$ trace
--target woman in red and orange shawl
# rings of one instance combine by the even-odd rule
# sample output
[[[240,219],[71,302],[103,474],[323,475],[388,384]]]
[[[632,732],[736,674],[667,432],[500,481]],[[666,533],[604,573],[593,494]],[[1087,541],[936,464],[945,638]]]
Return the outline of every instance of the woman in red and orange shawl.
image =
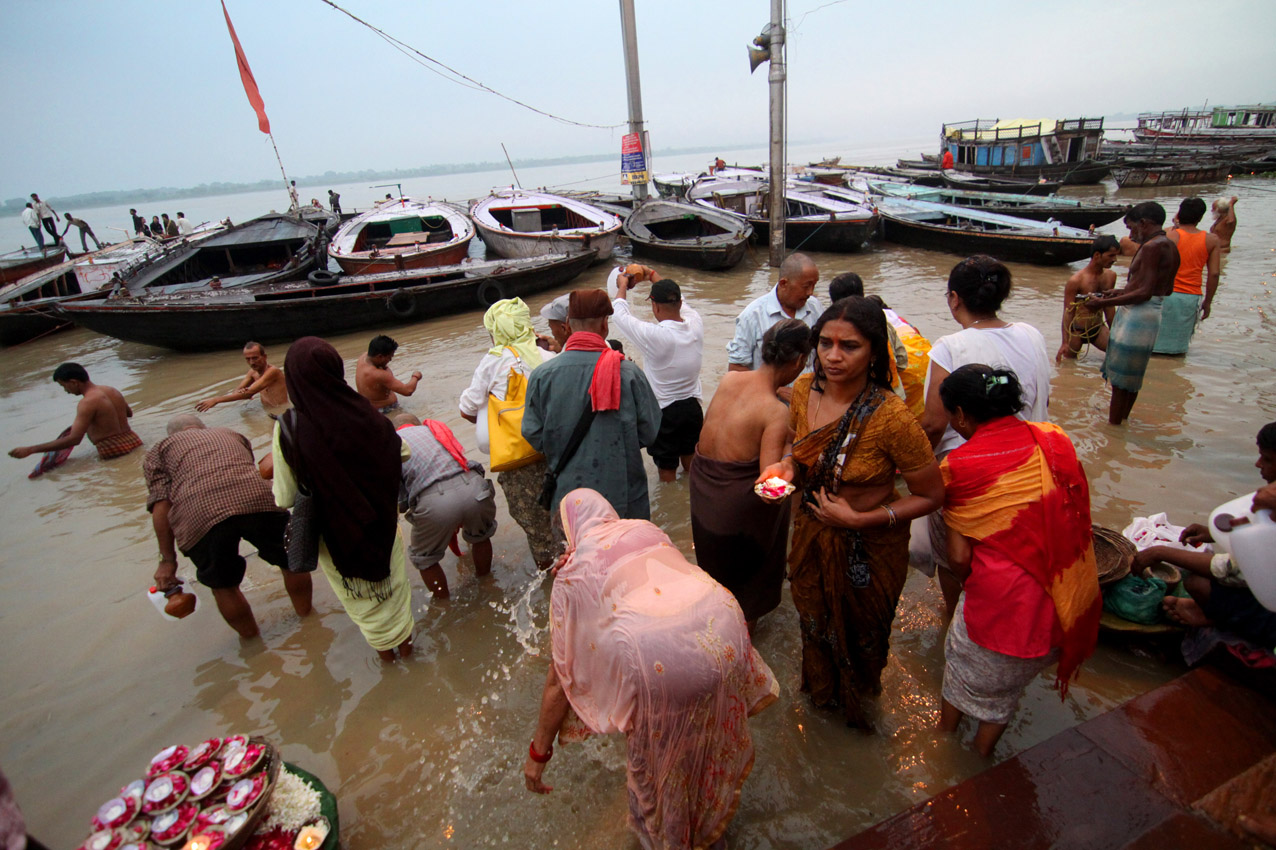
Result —
[[[1017,706],[1022,690],[1040,671],[1058,661],[1056,684],[1063,698],[1080,665],[1094,650],[1101,607],[1091,530],[1088,485],[1072,444],[1063,430],[1051,424],[1025,422],[1014,416],[1021,408],[1021,388],[1013,371],[972,364],[960,367],[942,382],[939,392],[954,428],[967,442],[951,452],[941,465],[946,491],[944,510],[948,526],[948,553],[954,573],[964,585],[946,641],[941,730],[954,731],[966,713],[980,720],[974,746],[984,756],[990,755]]]

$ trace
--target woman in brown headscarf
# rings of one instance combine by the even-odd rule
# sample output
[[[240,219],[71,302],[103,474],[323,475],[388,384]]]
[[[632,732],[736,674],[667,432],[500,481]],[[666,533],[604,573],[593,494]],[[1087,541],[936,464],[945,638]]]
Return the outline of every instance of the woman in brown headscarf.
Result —
[[[402,539],[398,530],[397,500],[404,448],[391,423],[345,382],[343,360],[330,343],[316,337],[305,337],[292,344],[285,359],[285,380],[294,409],[286,413],[275,430],[273,448],[275,500],[282,507],[293,507],[299,483],[314,496],[316,525],[320,539],[319,565],[343,605],[382,660],[394,660],[396,647],[402,657],[411,653],[413,621]]]

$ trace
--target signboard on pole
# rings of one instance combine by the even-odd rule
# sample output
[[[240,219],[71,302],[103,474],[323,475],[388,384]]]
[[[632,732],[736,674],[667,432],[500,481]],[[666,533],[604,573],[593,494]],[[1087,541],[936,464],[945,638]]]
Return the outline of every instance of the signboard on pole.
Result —
[[[623,185],[638,184],[646,184],[649,180],[648,172],[640,134],[636,133],[632,133],[622,136],[622,181]]]

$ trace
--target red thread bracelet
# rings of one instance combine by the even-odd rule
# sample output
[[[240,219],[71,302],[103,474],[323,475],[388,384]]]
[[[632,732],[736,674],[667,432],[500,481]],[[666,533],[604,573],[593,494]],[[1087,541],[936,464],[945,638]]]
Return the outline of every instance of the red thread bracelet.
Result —
[[[534,749],[534,739],[529,745],[529,758],[533,761],[540,764],[544,764],[551,760],[554,751],[551,745],[546,753],[540,754]]]

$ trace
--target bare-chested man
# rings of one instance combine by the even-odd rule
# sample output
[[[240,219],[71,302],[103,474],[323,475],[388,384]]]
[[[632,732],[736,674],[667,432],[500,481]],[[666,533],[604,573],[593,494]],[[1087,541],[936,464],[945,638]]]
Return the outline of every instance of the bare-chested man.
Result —
[[[250,341],[243,347],[243,355],[249,370],[233,392],[204,400],[195,405],[198,411],[205,412],[217,405],[226,402],[247,400],[260,393],[262,407],[271,419],[275,419],[291,407],[283,371],[278,367],[268,363],[266,351],[260,343]]]
[[[407,382],[398,381],[389,367],[398,346],[397,342],[385,335],[378,335],[370,341],[367,353],[358,358],[356,372],[356,390],[370,401],[379,412],[388,415],[400,409],[398,395],[411,396],[415,391],[422,376],[422,372],[414,371]]]
[[[1086,311],[1095,312],[1112,307],[1120,307],[1112,327],[1102,374],[1112,387],[1109,415],[1109,424],[1120,425],[1128,418],[1137,397],[1159,331],[1163,298],[1171,293],[1180,262],[1177,247],[1166,237],[1163,227],[1166,218],[1164,208],[1154,202],[1143,202],[1132,208],[1125,218],[1131,237],[1140,247],[1132,262],[1125,287],[1087,300],[1078,304],[1078,313]]]
[[[775,324],[762,335],[759,367],[748,371],[728,371],[721,380],[707,411],[691,468],[690,493],[692,530],[699,566],[733,592],[750,625],[779,604],[784,574],[790,509],[787,500],[764,501],[753,489],[762,472],[779,465],[790,441],[789,409],[776,395],[777,390],[793,381],[805,367],[811,347],[809,327],[798,319],[784,319]]]
[[[1238,196],[1232,196],[1229,201],[1220,199],[1213,202],[1212,209],[1215,221],[1211,227],[1210,232],[1218,237],[1220,244],[1220,250],[1225,253],[1230,251],[1232,238],[1237,225],[1237,221],[1234,207],[1238,200]]]
[[[142,445],[142,441],[129,427],[128,421],[133,412],[120,392],[112,387],[94,384],[82,365],[75,363],[63,363],[55,371],[52,378],[69,394],[81,396],[74,422],[59,438],[42,444],[15,448],[9,452],[9,456],[20,459],[35,454],[71,448],[79,444],[86,435],[97,449],[101,459],[109,459],[123,456]]]
[[[1062,343],[1056,355],[1056,363],[1062,363],[1064,358],[1076,358],[1083,345],[1088,343],[1103,351],[1107,350],[1109,328],[1114,318],[1115,308],[1109,307],[1102,314],[1078,310],[1079,303],[1099,293],[1111,291],[1115,287],[1116,275],[1111,269],[1120,253],[1120,246],[1115,236],[1103,235],[1095,239],[1089,264],[1069,278],[1065,285],[1063,317],[1061,329]]]

